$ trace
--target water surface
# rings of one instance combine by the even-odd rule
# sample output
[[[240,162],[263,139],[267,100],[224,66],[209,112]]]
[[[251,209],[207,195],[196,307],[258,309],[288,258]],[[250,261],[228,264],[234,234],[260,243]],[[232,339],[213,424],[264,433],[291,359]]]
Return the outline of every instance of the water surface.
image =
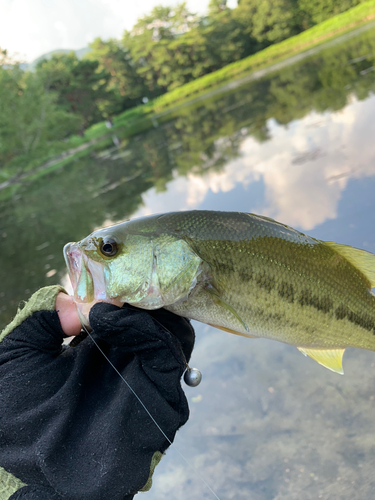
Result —
[[[49,175],[15,190],[11,198],[0,204],[0,254],[2,258],[0,273],[0,322],[2,327],[13,317],[18,303],[39,287],[66,279],[61,247],[67,242],[80,239],[96,228],[131,217],[175,210],[200,209],[244,211],[267,215],[320,239],[337,241],[375,252],[375,32],[370,30],[340,44],[322,49],[318,54],[231,91],[211,96],[164,117],[153,129],[129,139],[123,139],[119,131],[114,143]],[[177,433],[176,446],[222,499],[251,500],[373,499],[375,492],[375,353],[348,348],[344,357],[345,377],[328,371],[290,346],[270,341],[245,339],[196,323],[197,342],[192,361],[203,373],[203,382],[197,389],[185,388],[191,410],[191,420]],[[191,470],[172,446],[156,470],[153,489],[144,496],[149,500],[197,498],[214,498],[195,472]]]

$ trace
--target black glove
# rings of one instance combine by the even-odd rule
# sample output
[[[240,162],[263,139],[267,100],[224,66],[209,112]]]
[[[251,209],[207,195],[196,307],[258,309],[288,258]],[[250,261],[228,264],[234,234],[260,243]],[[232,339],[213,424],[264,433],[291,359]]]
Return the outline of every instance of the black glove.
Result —
[[[11,477],[28,485],[19,488],[10,496],[11,500],[101,500],[107,496],[114,500],[131,500],[135,493],[150,486],[153,469],[174,437],[177,429],[188,420],[188,405],[180,384],[180,379],[191,353],[194,341],[194,332],[189,321],[162,310],[148,312],[128,306],[121,308],[101,302],[93,307],[90,317],[94,337],[106,355],[139,397],[168,438],[161,433],[144,408],[89,337],[73,348],[63,349],[61,343],[64,337],[56,311],[47,310],[35,311],[5,336],[0,343],[0,465]],[[3,479],[0,468],[0,484]]]
[[[179,381],[186,368],[186,364],[190,359],[194,343],[194,331],[189,321],[164,309],[147,311],[125,304],[122,308],[106,303],[98,303],[91,309],[89,318],[94,338],[102,340],[112,346],[117,346],[128,354],[132,353],[137,359],[137,364],[152,382],[156,385],[161,396],[179,413],[182,409],[181,405],[187,404]],[[182,420],[179,427],[186,422],[188,415],[188,407],[181,412]],[[133,387],[130,377],[127,382]],[[134,379],[135,384],[140,383]],[[165,443],[165,448],[169,445]]]

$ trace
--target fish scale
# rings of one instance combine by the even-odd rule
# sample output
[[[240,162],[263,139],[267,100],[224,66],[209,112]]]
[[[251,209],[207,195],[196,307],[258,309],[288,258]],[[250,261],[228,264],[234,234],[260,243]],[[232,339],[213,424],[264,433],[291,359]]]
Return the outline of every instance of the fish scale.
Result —
[[[99,281],[106,286],[108,300],[115,300],[150,309],[163,306],[173,312],[244,336],[269,338],[297,346],[303,352],[334,371],[342,372],[341,361],[343,350],[349,346],[375,350],[375,298],[370,290],[375,284],[375,256],[365,251],[334,243],[319,241],[271,219],[252,214],[233,212],[191,211],[156,215],[130,221],[97,231],[82,241],[72,245],[75,253],[80,252],[86,256],[79,261],[88,268],[79,274],[87,281],[92,275],[93,286],[102,269],[104,278]],[[109,258],[102,255],[101,244],[109,238],[117,245],[117,254]],[[73,283],[82,282],[73,272],[70,268]],[[98,298],[94,296],[76,298],[84,302]],[[82,290],[91,290],[91,283],[82,284]],[[69,248],[65,253],[69,264]]]

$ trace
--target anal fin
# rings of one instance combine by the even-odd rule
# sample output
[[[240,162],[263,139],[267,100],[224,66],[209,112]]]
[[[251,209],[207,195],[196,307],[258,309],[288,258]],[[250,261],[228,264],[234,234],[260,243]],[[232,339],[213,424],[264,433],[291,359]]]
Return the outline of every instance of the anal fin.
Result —
[[[320,364],[332,371],[343,375],[344,373],[342,365],[342,359],[345,349],[312,349],[303,347],[297,347],[297,349],[305,355],[310,357]]]

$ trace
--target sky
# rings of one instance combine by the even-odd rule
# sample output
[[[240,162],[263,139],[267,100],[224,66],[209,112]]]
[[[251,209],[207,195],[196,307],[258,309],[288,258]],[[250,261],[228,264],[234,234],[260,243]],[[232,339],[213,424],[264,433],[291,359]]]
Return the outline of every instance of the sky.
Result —
[[[155,5],[175,5],[183,0],[14,0],[0,0],[0,47],[7,50],[12,55],[17,54],[17,58],[30,62],[41,55],[56,49],[79,49],[85,47],[98,36],[104,39],[111,38],[120,38],[125,29],[131,29],[138,18],[150,12]],[[202,14],[206,12],[209,0],[186,0],[189,10],[194,13]],[[235,0],[231,0],[227,5],[234,6]]]
[[[257,213],[274,218],[300,230],[309,231],[328,220],[336,218],[341,197],[350,180],[374,177],[375,152],[372,148],[375,126],[370,126],[375,109],[375,96],[359,102],[354,98],[340,111],[320,114],[314,111],[299,120],[295,120],[286,127],[271,119],[267,123],[271,139],[262,143],[247,135],[247,129],[243,129],[244,139],[241,144],[239,157],[229,161],[220,172],[209,170],[204,176],[194,174],[193,170],[185,177],[177,177],[169,184],[167,192],[159,193],[153,188],[143,196],[143,206],[133,217],[172,211],[199,209],[226,209],[223,194],[233,191],[235,197],[230,199],[230,209]],[[243,186],[250,194],[250,188],[257,183],[264,194],[255,201],[243,194]],[[218,208],[214,204],[212,194],[220,194]],[[246,206],[240,205],[246,199]]]

